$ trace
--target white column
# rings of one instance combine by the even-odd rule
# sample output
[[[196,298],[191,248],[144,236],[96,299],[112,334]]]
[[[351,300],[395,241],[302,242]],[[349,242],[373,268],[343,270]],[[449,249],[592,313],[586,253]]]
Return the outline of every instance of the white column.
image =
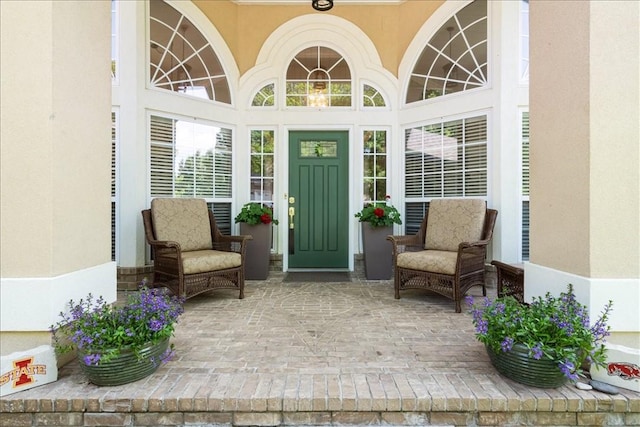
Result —
[[[493,142],[489,168],[492,177],[489,206],[498,210],[499,214],[493,241],[493,258],[508,263],[521,262],[521,196],[522,192],[521,173],[521,132],[520,107],[528,105],[528,85],[520,81],[520,1],[490,2],[489,15],[491,26],[489,32],[491,50],[490,53],[492,74],[491,78],[494,98],[494,126],[490,130]]]
[[[146,19],[145,2],[119,1],[120,12],[119,69],[119,84],[113,87],[113,103],[118,112],[119,124],[118,170],[117,191],[117,208],[118,252],[117,257],[118,267],[139,267],[145,265],[146,244],[140,211],[148,207],[148,164],[147,119],[143,100],[147,71],[146,48],[145,43]]]

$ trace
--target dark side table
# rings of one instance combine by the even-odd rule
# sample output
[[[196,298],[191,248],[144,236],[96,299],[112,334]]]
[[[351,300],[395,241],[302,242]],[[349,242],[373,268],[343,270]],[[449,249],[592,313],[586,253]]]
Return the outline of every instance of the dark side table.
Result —
[[[498,297],[507,296],[512,296],[522,303],[524,303],[524,270],[522,264],[508,264],[495,260],[490,263],[496,267],[497,279],[497,293]]]

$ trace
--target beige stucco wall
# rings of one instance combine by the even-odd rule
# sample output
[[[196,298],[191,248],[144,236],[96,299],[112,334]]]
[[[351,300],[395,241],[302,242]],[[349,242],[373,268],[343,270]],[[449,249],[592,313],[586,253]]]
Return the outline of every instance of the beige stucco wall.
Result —
[[[543,2],[539,0],[531,2],[531,82],[530,105],[531,135],[531,263],[585,277],[600,278],[640,278],[640,176],[638,171],[640,138],[638,125],[640,121],[639,66],[639,3],[622,1]]]
[[[591,145],[591,156],[590,241],[591,277],[640,278],[640,1],[625,2],[598,1],[590,3],[591,17],[590,25],[591,77],[590,103],[592,115],[590,123]],[[612,26],[622,30],[611,34]]]
[[[279,26],[298,16],[317,13],[311,8],[311,4],[284,6],[237,5],[229,0],[220,1],[194,0],[194,2],[211,21],[228,45],[236,60],[241,75],[254,66],[259,51],[267,37]],[[413,0],[396,5],[367,6],[364,14],[362,6],[342,5],[337,0],[333,9],[323,13],[341,17],[358,26],[374,43],[381,58],[384,67],[397,77],[399,63],[410,42],[423,24],[442,4],[444,0]]]
[[[0,26],[2,91],[0,95],[1,127],[1,176],[0,183],[1,211],[0,268],[2,278],[51,277],[109,262],[111,257],[110,228],[111,101],[110,54],[110,1],[4,1],[0,3],[2,20]]]
[[[0,147],[0,254],[1,276],[18,276],[23,274],[48,275],[51,269],[52,246],[50,242],[52,237],[50,215],[53,193],[53,183],[50,178],[52,145],[50,120],[52,97],[51,91],[53,76],[46,69],[51,67],[53,55],[50,36],[53,4],[49,2],[0,2],[1,25],[0,76],[1,80],[0,105],[0,135],[2,143]]]

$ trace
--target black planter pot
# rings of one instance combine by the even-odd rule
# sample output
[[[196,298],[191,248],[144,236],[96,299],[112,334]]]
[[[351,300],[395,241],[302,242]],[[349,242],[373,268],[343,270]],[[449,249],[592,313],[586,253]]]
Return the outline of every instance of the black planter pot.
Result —
[[[387,280],[391,278],[392,272],[392,243],[385,239],[389,235],[393,234],[393,230],[392,226],[378,227],[372,227],[369,223],[361,222],[365,267],[365,274],[367,279],[372,280]]]
[[[254,239],[247,241],[244,267],[245,279],[250,280],[264,280],[268,277],[269,269],[271,244],[272,240],[272,224],[264,224],[250,225],[246,223],[240,223],[240,234],[245,235],[251,235]]]

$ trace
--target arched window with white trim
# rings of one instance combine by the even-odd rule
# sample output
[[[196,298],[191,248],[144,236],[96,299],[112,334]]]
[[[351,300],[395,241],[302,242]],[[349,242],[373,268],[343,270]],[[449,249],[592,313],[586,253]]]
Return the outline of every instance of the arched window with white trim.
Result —
[[[154,87],[227,104],[231,104],[230,90],[225,72],[212,46],[196,26],[188,19],[175,9],[163,1],[151,1],[150,6],[150,85]]]
[[[407,90],[406,102],[411,103],[486,86],[488,83],[487,50],[487,0],[476,0],[462,9],[448,20],[438,29],[429,41],[416,62],[410,77]]]
[[[368,84],[363,84],[362,93],[363,107],[385,107],[387,104],[384,97],[378,89]]]
[[[312,107],[316,108],[333,107],[348,107],[352,105],[352,85],[350,68],[341,54],[330,48],[321,46],[313,46],[300,51],[289,64],[286,75],[286,106],[291,107]]]
[[[251,106],[256,107],[271,107],[275,105],[275,83],[271,83],[264,86],[259,90],[255,94],[252,101]]]

